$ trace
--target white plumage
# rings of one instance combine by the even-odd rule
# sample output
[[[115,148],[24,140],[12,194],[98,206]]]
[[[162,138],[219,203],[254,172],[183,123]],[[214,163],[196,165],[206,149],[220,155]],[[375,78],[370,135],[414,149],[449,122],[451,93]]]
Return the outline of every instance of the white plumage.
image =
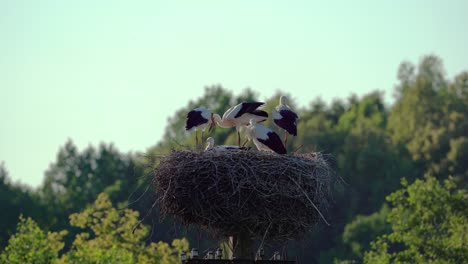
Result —
[[[240,131],[242,126],[248,126],[250,119],[254,119],[256,122],[260,122],[264,121],[268,118],[268,114],[261,110],[256,109],[265,103],[261,102],[243,102],[230,108],[224,113],[222,119],[219,114],[213,114],[212,117],[213,123],[216,122],[219,126],[224,128],[235,127],[238,134],[238,144],[240,147]]]
[[[279,154],[286,154],[286,149],[278,135],[272,130],[264,126],[259,124],[252,118],[248,127],[247,126],[246,134],[249,140],[252,140],[258,150],[273,151]]]

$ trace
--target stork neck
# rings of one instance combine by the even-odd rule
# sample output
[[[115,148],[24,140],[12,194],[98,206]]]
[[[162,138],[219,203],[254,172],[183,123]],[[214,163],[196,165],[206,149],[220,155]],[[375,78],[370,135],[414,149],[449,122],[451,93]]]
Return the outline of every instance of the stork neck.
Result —
[[[219,114],[213,114],[213,118],[214,120],[218,125],[219,126],[223,128],[227,128],[232,127],[227,121],[227,120],[221,118]]]

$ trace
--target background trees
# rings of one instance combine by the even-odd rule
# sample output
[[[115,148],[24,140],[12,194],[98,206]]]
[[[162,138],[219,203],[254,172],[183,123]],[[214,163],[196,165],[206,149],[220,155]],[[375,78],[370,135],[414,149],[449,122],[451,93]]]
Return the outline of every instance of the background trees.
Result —
[[[65,228],[68,224],[68,215],[81,210],[94,201],[99,193],[104,192],[108,194],[112,201],[118,203],[122,206],[126,205],[128,200],[138,197],[144,189],[142,191],[138,188],[145,179],[143,173],[143,166],[137,162],[137,157],[127,154],[121,154],[111,143],[110,145],[102,144],[97,148],[90,146],[80,152],[70,139],[59,151],[55,162],[51,164],[45,175],[44,183],[40,191],[42,201],[48,211],[49,223],[57,228]]]
[[[435,56],[425,56],[417,66],[409,62],[403,62],[398,70],[398,83],[395,88],[395,103],[391,106],[385,104],[382,93],[377,91],[366,95],[338,99],[328,104],[317,98],[312,100],[309,106],[299,109],[294,102],[295,95],[279,92],[266,100],[265,110],[269,112],[277,105],[280,94],[289,96],[289,103],[299,113],[298,136],[288,141],[288,150],[294,150],[300,147],[303,152],[318,151],[330,153],[336,158],[337,182],[334,191],[334,201],[326,215],[332,227],[320,225],[302,241],[289,244],[289,255],[297,257],[304,263],[330,263],[334,260],[379,261],[425,261],[437,258],[452,262],[465,252],[459,249],[466,239],[466,230],[459,224],[466,219],[466,212],[459,208],[466,205],[459,198],[466,195],[468,164],[468,110],[468,72],[459,73],[452,81],[446,78],[441,60]],[[193,100],[168,119],[164,139],[141,155],[121,153],[112,145],[103,144],[79,151],[71,140],[60,148],[56,159],[48,170],[41,188],[34,190],[10,182],[5,167],[0,164],[0,210],[11,212],[0,220],[0,246],[5,248],[8,237],[13,234],[19,214],[33,217],[44,232],[66,229],[70,232],[60,241],[65,241],[64,251],[78,255],[92,248],[93,243],[101,243],[92,236],[81,238],[81,244],[73,240],[81,230],[76,225],[71,228],[68,218],[69,214],[86,211],[103,191],[118,208],[130,207],[140,212],[140,216],[147,215],[152,203],[151,188],[146,192],[150,171],[145,166],[145,157],[157,153],[165,153],[175,148],[194,148],[194,135],[186,133],[183,128],[187,111],[202,105],[221,114],[230,106],[241,101],[259,100],[258,94],[248,89],[236,95],[219,85],[207,87],[202,97]],[[170,242],[177,235],[187,236],[192,244],[214,246],[215,242],[190,231],[179,232],[172,221],[157,222],[157,208],[145,219],[155,231],[149,240]],[[217,144],[237,144],[237,135],[234,129],[215,128],[211,135]],[[94,216],[89,210],[85,218],[73,224],[87,225]],[[442,245],[450,245],[454,250],[450,252],[441,251]],[[422,259],[411,259],[407,256],[417,251]],[[273,122],[267,120],[266,125],[276,130]],[[407,182],[402,187],[399,180],[404,177]],[[430,215],[437,223],[426,221]],[[32,225],[22,220],[22,225]],[[425,174],[434,176],[423,178]]]

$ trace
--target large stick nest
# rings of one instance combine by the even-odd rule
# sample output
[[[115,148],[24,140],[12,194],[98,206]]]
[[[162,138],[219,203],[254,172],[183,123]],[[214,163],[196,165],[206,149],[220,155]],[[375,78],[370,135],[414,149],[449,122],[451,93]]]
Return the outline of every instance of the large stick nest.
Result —
[[[273,153],[258,151],[237,151],[213,152],[173,151],[170,155],[162,156],[154,170],[153,184],[157,194],[157,201],[163,216],[170,215],[188,225],[199,225],[218,236],[225,236],[247,232],[254,238],[270,241],[281,241],[297,238],[303,235],[321,219],[326,221],[322,213],[327,206],[333,172],[325,155],[319,153],[280,155]]]

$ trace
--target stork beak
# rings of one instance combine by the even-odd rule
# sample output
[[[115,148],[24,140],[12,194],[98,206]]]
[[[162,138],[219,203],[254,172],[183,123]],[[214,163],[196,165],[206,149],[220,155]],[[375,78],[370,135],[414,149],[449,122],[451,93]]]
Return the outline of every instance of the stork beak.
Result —
[[[210,133],[214,126],[214,122],[215,124],[213,116],[211,116],[211,120],[210,125],[208,132]]]

